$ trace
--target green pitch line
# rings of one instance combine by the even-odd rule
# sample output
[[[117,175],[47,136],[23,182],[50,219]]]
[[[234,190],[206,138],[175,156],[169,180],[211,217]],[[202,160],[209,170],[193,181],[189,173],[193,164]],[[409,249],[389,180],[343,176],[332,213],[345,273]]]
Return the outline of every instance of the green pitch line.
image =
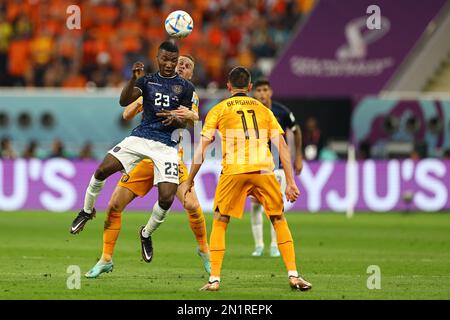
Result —
[[[138,226],[146,222],[148,214],[126,212],[123,217],[123,228],[116,248],[114,272],[102,275],[97,279],[86,279],[83,274],[94,265],[101,254],[104,213],[98,213],[97,218],[87,224],[84,231],[76,236],[69,234],[69,227],[76,213],[20,212],[0,212],[0,299],[288,299],[450,299],[450,213],[418,214],[384,213],[357,214],[350,220],[339,214],[302,214],[288,213],[288,219],[295,242],[297,258],[301,272],[313,285],[312,291],[304,293],[289,290],[282,258],[269,258],[267,249],[265,256],[260,258],[251,257],[253,243],[248,214],[241,220],[232,220],[227,231],[227,247],[223,267],[221,292],[199,292],[198,289],[208,280],[199,258],[196,254],[196,244],[184,214],[171,213],[159,230],[154,235],[154,258],[150,265],[141,261],[139,239],[137,235]],[[379,266],[381,273],[381,289],[367,290],[367,268],[371,265]],[[67,268],[72,265],[79,266],[82,276],[79,289],[67,289]],[[269,245],[269,224],[265,223],[266,249]],[[207,213],[208,233],[211,227],[212,215]]]

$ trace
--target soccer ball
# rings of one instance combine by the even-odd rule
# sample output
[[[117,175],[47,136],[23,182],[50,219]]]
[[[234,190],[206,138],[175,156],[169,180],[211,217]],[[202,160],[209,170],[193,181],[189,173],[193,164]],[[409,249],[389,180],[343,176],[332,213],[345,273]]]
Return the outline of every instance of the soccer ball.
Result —
[[[181,10],[177,10],[169,14],[165,21],[165,28],[168,34],[173,37],[179,38],[183,38],[188,36],[192,32],[193,28],[193,20],[190,15],[186,12]]]

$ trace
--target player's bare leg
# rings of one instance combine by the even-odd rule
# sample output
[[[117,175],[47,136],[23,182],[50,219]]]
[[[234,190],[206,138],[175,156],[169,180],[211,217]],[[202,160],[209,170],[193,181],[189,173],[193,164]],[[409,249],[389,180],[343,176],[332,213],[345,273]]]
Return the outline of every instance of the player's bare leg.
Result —
[[[289,284],[291,288],[302,291],[306,291],[311,289],[312,285],[301,277],[298,275],[295,259],[295,254],[292,236],[288,226],[288,224],[283,214],[278,215],[273,215],[269,217],[274,227],[277,236],[278,244],[279,249],[285,265],[288,272]]]
[[[169,210],[172,204],[176,194],[178,186],[178,184],[169,182],[160,182],[158,185],[158,200],[155,204],[151,216],[146,225],[141,227],[139,231],[141,242],[141,250],[142,256],[145,262],[151,262],[153,255],[153,251],[152,240],[151,236],[156,229],[164,222],[165,217]]]
[[[135,199],[136,195],[131,191],[121,186],[116,186],[116,187],[110,199],[106,213],[107,214],[104,226],[103,239],[103,250],[101,258],[93,268],[88,271],[85,275],[88,278],[96,278],[102,273],[112,271],[113,267],[112,257],[115,245],[119,235],[121,227],[121,216],[123,211],[129,203]]]
[[[106,179],[113,174],[123,169],[123,166],[119,160],[113,156],[109,154],[107,154],[104,159],[95,172],[91,179],[85,194],[84,206],[82,210],[78,214],[78,215],[73,222],[70,231],[71,234],[76,234],[83,230],[84,227],[88,220],[90,220],[95,217],[96,212],[94,206],[96,200],[104,185]]]
[[[225,235],[228,224],[230,220],[230,216],[220,214],[219,212],[215,212],[212,229],[210,237],[210,250],[211,272],[208,283],[199,290],[206,291],[218,291],[220,284],[220,278],[221,268],[225,252]]]
[[[207,240],[206,224],[204,215],[196,194],[194,189],[190,192],[186,193],[188,186],[186,182],[182,182],[178,187],[177,193],[177,197],[182,204],[188,215],[190,227],[197,241],[198,245],[198,249],[197,253],[202,259],[205,270],[209,275],[211,272],[209,250]]]

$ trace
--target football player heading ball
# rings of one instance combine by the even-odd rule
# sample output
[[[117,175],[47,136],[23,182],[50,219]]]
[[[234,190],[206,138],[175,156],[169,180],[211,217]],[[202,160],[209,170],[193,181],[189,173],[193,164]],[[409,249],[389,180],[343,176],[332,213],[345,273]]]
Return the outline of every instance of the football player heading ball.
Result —
[[[146,226],[141,228],[140,233],[142,251],[147,260],[151,261],[153,251],[151,239],[151,234],[159,227],[172,204],[179,184],[178,169],[178,153],[175,147],[179,141],[172,141],[172,132],[178,128],[186,126],[187,121],[181,121],[175,117],[170,119],[170,125],[162,123],[162,118],[155,115],[163,109],[173,111],[182,106],[192,109],[192,105],[194,90],[192,83],[179,76],[175,71],[178,62],[179,54],[178,47],[170,41],[165,41],[159,47],[157,59],[159,71],[153,74],[146,75],[138,78],[142,71],[142,66],[135,66],[132,77],[123,89],[120,98],[120,104],[125,107],[141,96],[143,97],[143,115],[141,123],[132,131],[131,135],[110,150],[93,175],[86,191],[83,209],[79,212],[72,224],[70,232],[75,234],[81,231],[87,222],[95,216],[94,204],[108,177],[118,171],[130,173],[139,162],[144,159],[149,159],[153,160],[155,171],[154,184],[158,186],[158,199],[153,208],[152,214]]]

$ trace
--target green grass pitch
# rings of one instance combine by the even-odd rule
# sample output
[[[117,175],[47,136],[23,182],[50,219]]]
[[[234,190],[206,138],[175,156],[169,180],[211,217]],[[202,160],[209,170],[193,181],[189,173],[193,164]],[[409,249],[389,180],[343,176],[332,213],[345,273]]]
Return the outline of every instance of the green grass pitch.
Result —
[[[281,258],[272,258],[267,255],[258,259],[250,256],[253,244],[248,213],[242,220],[232,220],[227,231],[227,249],[223,265],[221,292],[199,292],[198,289],[208,280],[199,258],[195,253],[196,245],[185,214],[171,213],[161,227],[154,235],[154,258],[151,264],[144,263],[140,256],[140,244],[137,232],[139,226],[147,221],[148,214],[126,212],[123,216],[123,225],[114,258],[115,267],[113,273],[103,274],[97,279],[85,279],[83,274],[92,267],[101,253],[104,212],[88,223],[82,233],[76,236],[69,234],[69,226],[76,213],[18,212],[1,212],[0,217],[0,299],[221,299],[446,299],[450,299],[450,215],[446,213],[412,213],[408,214],[396,213],[358,213],[350,221],[343,214],[320,213],[287,214],[295,245],[298,265],[301,272],[313,285],[312,291],[303,293],[290,290]],[[69,290],[66,285],[69,275],[67,268],[72,264],[80,267],[82,276],[80,289]],[[368,290],[367,285],[368,275],[367,268],[371,265],[378,265],[381,271],[381,289]],[[265,222],[266,249],[269,241],[269,224]],[[208,231],[211,227],[212,215],[206,214]]]

